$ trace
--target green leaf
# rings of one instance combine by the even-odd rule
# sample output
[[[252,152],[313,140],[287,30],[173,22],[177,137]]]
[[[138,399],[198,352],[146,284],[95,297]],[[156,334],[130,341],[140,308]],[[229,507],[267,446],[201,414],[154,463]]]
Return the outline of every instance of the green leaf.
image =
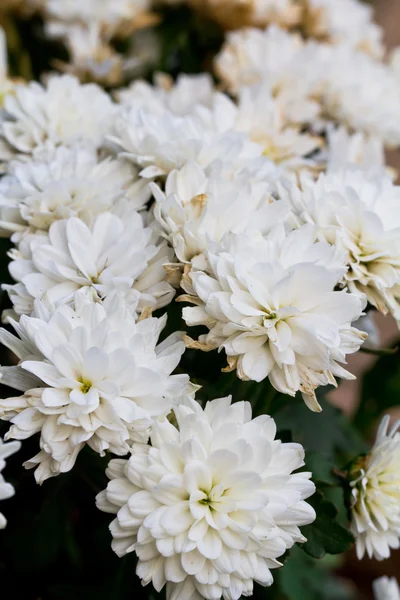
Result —
[[[368,433],[373,427],[377,420],[384,412],[393,407],[399,405],[400,391],[400,353],[381,357],[365,375],[362,382],[361,400],[360,405],[354,420],[354,424],[356,428],[364,433]]]
[[[277,582],[288,600],[350,600],[352,597],[351,592],[345,587],[340,579],[331,575],[323,561],[316,561],[302,552],[299,546],[295,546],[290,552],[289,556],[282,569],[280,569],[277,575]]]
[[[277,406],[277,410],[273,414],[279,430],[291,430],[294,441],[303,445],[307,453],[313,452],[323,455],[329,460],[338,453],[344,456],[344,461],[348,460],[365,451],[365,445],[362,439],[354,429],[348,419],[344,417],[340,410],[333,406],[325,398],[320,398],[319,401],[323,409],[322,413],[314,413],[308,409],[302,400],[295,398],[283,403],[282,407]]]
[[[328,486],[337,485],[338,481],[337,477],[334,474],[334,464],[331,458],[316,452],[309,452],[306,454],[305,465],[305,469],[312,472],[312,478],[315,484],[318,482]]]
[[[307,542],[302,547],[307,554],[314,558],[322,558],[326,553],[333,554],[339,554],[348,550],[354,541],[352,534],[347,528],[340,524],[337,518],[338,514],[338,510],[333,503],[326,500],[320,492],[317,492],[308,502],[313,506],[316,512],[316,519],[312,524],[302,528],[302,532],[307,539]]]

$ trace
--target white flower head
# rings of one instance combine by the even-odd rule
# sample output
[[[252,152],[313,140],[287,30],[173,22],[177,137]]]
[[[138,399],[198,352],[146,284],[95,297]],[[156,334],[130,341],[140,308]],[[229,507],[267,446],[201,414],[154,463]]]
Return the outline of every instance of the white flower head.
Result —
[[[338,363],[346,363],[346,354],[357,351],[366,335],[351,327],[351,323],[360,317],[363,305],[358,297],[334,289],[345,269],[335,248],[325,243],[315,243],[316,232],[311,225],[286,234],[283,226],[274,229],[266,238],[242,234],[228,236],[216,252],[208,251],[209,272],[192,269],[190,274],[191,284],[188,288],[189,299],[195,303],[195,307],[183,309],[183,317],[188,325],[205,325],[210,331],[191,344],[206,350],[215,348],[224,349],[228,358],[229,370],[236,369],[240,379],[260,381],[268,377],[275,388],[281,392],[294,396],[297,391],[301,391],[308,406],[314,410],[321,410],[313,392],[320,385],[335,384],[335,376],[349,379],[354,377]]]
[[[244,28],[227,34],[225,43],[215,62],[215,68],[217,73],[232,92],[236,93],[240,88],[257,84],[263,81],[268,82],[272,88],[276,87],[301,50],[304,44],[300,36],[288,33],[278,27],[270,26],[265,31],[254,28]]]
[[[208,17],[220,23],[224,28],[231,29],[238,29],[248,26],[262,27],[271,23],[275,23],[283,27],[292,27],[299,24],[302,12],[302,7],[294,0],[189,0],[190,5],[199,10],[206,13]]]
[[[64,0],[60,4],[59,0],[44,0],[43,5],[47,18],[51,21],[74,24],[81,23],[87,26],[94,24],[102,28],[109,38],[125,26],[129,29],[135,27],[135,20],[140,21],[144,13],[150,8],[150,0],[100,0],[86,0],[82,2],[79,0]]]
[[[216,93],[211,75],[207,73],[202,73],[194,75],[179,74],[175,83],[170,76],[165,74],[156,74],[153,86],[144,80],[137,80],[132,82],[128,88],[117,90],[116,97],[121,104],[149,109],[153,112],[157,112],[162,114],[166,108],[174,114],[183,116],[191,113],[194,105],[211,106]]]
[[[153,213],[165,232],[179,260],[186,263],[192,261],[196,256],[204,254],[211,242],[219,242],[227,232],[238,232],[252,228],[267,231],[274,225],[288,217],[289,212],[286,204],[273,199],[271,182],[277,177],[275,167],[270,165],[268,176],[259,181],[254,180],[254,175],[245,169],[237,173],[231,178],[223,170],[223,166],[215,164],[210,174],[195,163],[188,162],[181,169],[171,171],[166,180],[165,193],[155,184],[151,184],[156,201]]]
[[[273,96],[270,84],[264,82],[257,85],[242,88],[238,93],[238,100],[237,105],[223,94],[216,94],[212,107],[214,111],[214,120],[221,130],[233,130],[247,134],[252,141],[262,146],[264,155],[276,163],[291,169],[301,168],[307,165],[306,157],[321,147],[322,141],[318,136],[302,132],[301,125],[292,123],[293,114],[290,108],[278,98]]]
[[[252,594],[254,581],[264,586],[271,586],[273,579],[270,570],[282,565],[276,560],[297,542],[305,542],[298,526],[310,524],[315,518],[314,509],[304,501],[315,492],[308,472],[292,473],[304,465],[304,451],[301,445],[275,440],[276,426],[271,416],[263,415],[252,420],[250,402],[232,404],[229,397],[208,402],[203,410],[197,402],[189,400],[175,408],[177,427],[166,421],[154,424],[151,437],[151,446],[134,446],[130,460],[111,460],[107,474],[111,480],[107,488],[97,496],[97,504],[100,509],[117,515],[110,527],[113,538],[112,547],[119,556],[135,551],[139,559],[137,573],[144,585],[152,582],[158,592],[167,584],[167,597],[176,599],[213,600],[221,598],[235,600]]]
[[[69,62],[55,61],[57,67],[64,72],[73,74],[83,81],[92,81],[106,86],[119,85],[123,77],[124,59],[108,42],[102,34],[101,27],[97,22],[86,26],[80,23],[72,24],[55,21],[46,22],[46,33],[51,37],[63,40],[68,50],[69,56]]]
[[[21,445],[19,441],[15,441],[4,444],[2,439],[0,437],[0,500],[7,499],[11,497],[15,494],[15,490],[12,484],[6,482],[1,472],[5,468],[6,464],[5,459],[13,454],[19,450]],[[7,522],[3,514],[0,511],[0,530],[6,527]]]
[[[385,163],[384,146],[381,139],[377,137],[371,137],[359,131],[351,134],[347,131],[345,127],[329,128],[327,131],[327,146],[324,157],[326,162],[326,172],[333,172],[347,169],[350,167],[356,167],[370,173],[374,171],[381,174],[385,171]]]
[[[250,141],[247,135],[233,131],[221,132],[211,118],[207,124],[203,114],[197,114],[195,110],[189,115],[177,115],[166,109],[162,111],[127,106],[122,108],[115,122],[114,135],[109,138],[116,145],[122,156],[142,167],[141,176],[150,179],[166,175],[174,169],[182,167],[187,161],[193,161],[205,168],[218,158],[227,163],[238,164],[242,161],[259,157],[262,153],[262,147]]]
[[[99,214],[108,211],[120,211],[122,207],[133,210],[142,208],[150,197],[145,182],[137,178],[137,174],[131,164],[121,160],[108,158],[99,159],[97,149],[91,145],[74,144],[70,147],[63,146],[47,149],[38,149],[33,152],[31,159],[13,160],[8,164],[7,175],[0,180],[0,204],[1,226],[7,231],[14,232],[13,241],[18,241],[25,232],[47,231],[54,221],[71,217],[78,217],[90,225]]]
[[[375,600],[400,600],[400,588],[397,581],[394,577],[390,578],[386,576],[383,576],[373,582],[373,588],[374,596]]]
[[[343,125],[351,131],[363,131],[366,135],[380,138],[388,145],[398,145],[400,141],[400,85],[394,69],[364,53],[355,50],[347,44],[332,45],[312,40],[305,41],[296,34],[289,33],[272,26],[263,31],[249,28],[230,33],[214,64],[217,73],[231,92],[236,94],[242,88],[263,82],[270,87],[272,95],[276,98],[294,123],[307,125],[311,124],[325,130],[330,125]]]
[[[347,169],[321,175],[316,182],[303,173],[300,186],[294,183],[287,195],[282,191],[282,196],[290,201],[300,223],[311,222],[316,225],[319,239],[338,245],[347,253],[346,263],[349,267],[342,282],[353,292],[365,295],[370,303],[383,313],[392,312],[396,318],[400,319],[400,213],[398,209],[400,200],[400,187],[394,185],[389,177],[378,173],[367,174],[365,170]]]
[[[384,52],[382,41],[382,29],[373,22],[373,8],[357,0],[306,0],[305,12],[303,25],[308,35],[328,41],[335,44],[345,44],[380,58]]]
[[[385,416],[382,420],[379,428],[374,446],[368,455],[359,459],[351,469],[352,505],[352,523],[351,528],[356,540],[357,555],[360,560],[366,552],[369,557],[379,560],[387,559],[390,555],[390,550],[399,548],[400,542],[400,420],[389,429],[390,416]]]
[[[17,86],[14,93],[7,96],[4,103],[5,112],[0,121],[0,133],[14,153],[31,154],[35,148],[42,147],[47,143],[54,145],[69,145],[80,140],[98,146],[102,143],[104,135],[109,131],[115,112],[115,106],[107,93],[95,84],[80,84],[76,78],[70,75],[51,75],[45,87],[36,82]]]
[[[400,142],[400,86],[392,69],[387,65],[376,60],[364,53],[355,51],[347,45],[330,46],[319,44],[320,54],[315,51],[316,63],[320,63],[318,79],[319,83],[318,90],[325,114],[334,122],[344,125],[352,131],[362,131],[370,136],[381,138],[388,146],[397,146]],[[317,67],[310,67],[313,71]]]
[[[25,285],[25,295],[30,296],[32,308],[34,299],[46,299],[54,305],[73,302],[75,292],[82,288],[91,288],[101,299],[116,290],[127,294],[140,312],[145,308],[153,310],[169,304],[174,294],[174,290],[166,281],[167,274],[162,265],[171,262],[172,254],[165,241],[161,240],[155,228],[145,226],[142,214],[133,211],[121,218],[111,213],[101,213],[89,227],[78,217],[57,221],[51,225],[48,234],[29,236],[22,240],[18,250],[13,250],[9,253],[13,259],[9,265],[11,275],[18,282],[16,292],[19,297],[20,284]],[[5,286],[12,298],[16,296],[12,286]],[[20,298],[15,306],[17,314],[21,301]]]
[[[40,431],[40,453],[25,464],[26,468],[39,466],[34,474],[38,482],[72,469],[79,452],[85,444],[102,455],[108,450],[118,455],[126,455],[133,440],[146,441],[147,431],[153,420],[168,414],[173,404],[190,391],[188,375],[170,375],[177,365],[184,350],[179,331],[158,344],[158,339],[167,319],[148,318],[136,323],[129,306],[115,293],[101,303],[88,301],[84,296],[75,300],[76,311],[64,305],[51,312],[39,304],[37,309],[44,318],[22,316],[19,323],[12,323],[18,334],[18,338],[1,329],[1,341],[16,353],[20,361],[18,367],[2,367],[3,382],[25,392],[21,397],[0,400],[1,418],[13,422],[6,438],[24,439]]]

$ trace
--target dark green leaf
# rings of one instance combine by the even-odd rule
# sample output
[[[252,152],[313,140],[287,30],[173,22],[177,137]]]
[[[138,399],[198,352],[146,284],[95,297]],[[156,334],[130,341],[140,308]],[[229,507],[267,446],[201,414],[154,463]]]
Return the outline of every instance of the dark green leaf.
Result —
[[[354,540],[352,535],[348,529],[339,523],[337,518],[338,510],[332,502],[325,500],[321,493],[317,492],[308,502],[313,505],[316,512],[316,519],[312,524],[302,528],[302,532],[308,540],[302,547],[306,553],[315,558],[322,558],[326,553],[333,554],[339,554],[348,550],[351,546]]]
[[[300,546],[295,546],[290,552],[289,556],[285,563],[283,568],[279,570],[277,579],[280,587],[288,600],[350,600],[352,595],[339,578],[332,576],[323,562],[314,560],[301,551]]]
[[[358,429],[364,433],[372,429],[377,420],[384,412],[393,407],[399,405],[400,393],[400,354],[398,353],[392,355],[380,357],[368,373],[363,377],[361,399],[359,409],[354,419],[354,423]]]
[[[291,429],[294,441],[302,444],[308,453],[313,452],[324,455],[328,459],[334,456],[336,452],[350,458],[366,450],[364,442],[354,430],[349,422],[336,407],[332,406],[328,401],[322,398],[318,400],[324,410],[320,413],[314,413],[308,409],[300,397],[283,402],[281,409],[278,402],[274,405],[278,409],[273,414],[278,426],[278,431]]]

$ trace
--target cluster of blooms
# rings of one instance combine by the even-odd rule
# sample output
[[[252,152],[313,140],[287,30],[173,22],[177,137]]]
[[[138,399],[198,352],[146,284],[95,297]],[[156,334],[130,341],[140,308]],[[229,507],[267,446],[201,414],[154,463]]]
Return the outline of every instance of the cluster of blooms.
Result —
[[[45,84],[9,82],[5,67],[1,75],[0,158],[4,175],[0,181],[0,232],[12,240],[9,271],[15,283],[4,286],[12,305],[2,318],[16,333],[0,329],[0,341],[14,353],[16,365],[0,368],[2,382],[23,394],[0,400],[0,418],[12,424],[5,438],[23,440],[39,432],[40,452],[24,465],[34,469],[38,483],[71,469],[85,444],[102,456],[107,452],[131,458],[110,461],[108,488],[98,496],[98,507],[117,515],[111,526],[116,553],[137,552],[139,577],[159,590],[166,584],[170,600],[236,600],[252,593],[253,581],[270,586],[278,558],[303,537],[298,528],[316,518],[306,499],[315,491],[309,473],[292,473],[303,466],[303,447],[275,440],[275,422],[266,415],[252,419],[250,405],[223,398],[209,402],[203,409],[194,398],[196,388],[185,373],[173,374],[187,346],[202,351],[223,351],[228,361],[224,371],[235,371],[240,380],[268,380],[277,391],[294,397],[300,391],[309,409],[320,411],[315,389],[354,377],[345,368],[346,356],[358,350],[367,335],[355,326],[366,306],[400,317],[400,190],[384,167],[383,146],[400,143],[400,74],[398,53],[389,66],[380,61],[380,37],[368,9],[354,0],[233,2],[249,24],[269,27],[230,32],[214,66],[229,94],[219,90],[209,74],[171,78],[159,74],[153,85],[139,80],[115,93],[115,100],[95,83],[82,83],[72,74],[50,75]],[[359,553],[384,558],[400,543],[399,488],[400,434],[383,421],[373,452],[352,470],[354,532]],[[49,33],[102,43],[138,25],[150,3],[126,0],[99,2],[36,0],[30,3],[47,15]],[[179,287],[185,325],[206,328],[198,340],[178,331],[159,341],[168,316],[151,316],[171,302]],[[84,68],[112,73],[112,58],[101,54]],[[226,14],[226,2],[208,1],[201,8],[211,14]],[[309,39],[279,27],[293,27],[301,21]]]

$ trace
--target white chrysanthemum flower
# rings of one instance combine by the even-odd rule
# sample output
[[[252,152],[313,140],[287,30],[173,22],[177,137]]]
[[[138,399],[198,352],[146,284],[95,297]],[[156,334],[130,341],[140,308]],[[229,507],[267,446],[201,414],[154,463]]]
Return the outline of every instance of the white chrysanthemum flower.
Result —
[[[373,22],[373,8],[357,0],[306,0],[303,26],[308,35],[328,41],[335,44],[345,44],[368,53],[379,58],[383,55],[384,51],[382,40],[382,29]]]
[[[374,596],[375,600],[400,600],[400,588],[395,578],[389,578],[385,576],[378,579],[373,582],[373,588]]]
[[[246,235],[229,236],[218,250],[208,252],[209,272],[194,270],[190,272],[191,286],[184,285],[188,295],[184,298],[195,303],[195,307],[183,309],[183,318],[189,326],[205,325],[210,332],[199,337],[199,342],[187,341],[189,346],[206,350],[215,348],[224,349],[228,358],[229,370],[237,369],[238,376],[245,380],[261,381],[268,377],[277,391],[294,396],[297,391],[301,391],[308,406],[313,410],[321,410],[313,392],[319,385],[336,385],[335,376],[351,379],[352,375],[337,363],[346,363],[346,354],[357,351],[366,335],[350,326],[362,313],[362,303],[357,296],[334,290],[345,269],[341,265],[342,256],[337,255],[336,248],[324,243],[315,243],[316,232],[312,226],[306,226],[287,235],[283,227],[278,227],[265,238]]]
[[[109,158],[99,159],[96,148],[88,145],[75,144],[71,147],[62,146],[55,148],[34,150],[31,160],[13,160],[9,163],[7,173],[0,181],[0,226],[7,231],[14,232],[13,241],[18,241],[23,233],[28,232],[47,231],[54,221],[75,216],[90,224],[101,213],[114,210],[118,213],[123,208],[133,210],[142,208],[149,199],[149,192],[145,182],[137,177],[134,168],[128,162]]]
[[[7,96],[4,102],[5,113],[0,120],[0,132],[12,151],[17,153],[30,154],[35,148],[44,146],[46,142],[55,145],[70,145],[75,142],[82,141],[99,146],[102,142],[104,135],[109,131],[115,114],[115,106],[107,93],[95,84],[80,84],[76,78],[70,75],[51,75],[45,87],[36,82],[17,86],[14,93]]]
[[[115,290],[125,293],[140,313],[144,308],[153,310],[169,304],[174,294],[174,290],[166,280],[167,274],[163,265],[172,261],[172,253],[165,242],[161,240],[156,228],[145,227],[142,214],[133,211],[121,218],[108,212],[99,215],[89,227],[80,219],[75,217],[54,222],[51,226],[47,235],[29,236],[21,242],[19,248],[9,252],[12,259],[8,267],[13,278],[25,287],[25,295],[30,296],[32,309],[34,300],[45,298],[54,305],[73,302],[75,292],[84,287],[92,288],[101,299]],[[17,293],[18,299],[15,308],[18,315],[21,302],[19,297],[20,287],[17,283],[17,291],[13,292],[13,286],[5,286],[12,300]]]
[[[269,83],[272,88],[277,87],[282,81],[282,76],[286,77],[286,72],[292,65],[305,43],[299,35],[287,33],[274,25],[264,30],[253,28],[244,28],[227,34],[225,43],[216,59],[215,66],[217,73],[232,92],[237,92],[240,88],[253,85],[264,81]]]
[[[232,92],[236,93],[243,87],[263,82],[269,85],[271,90],[293,122],[318,125],[317,116],[321,117],[320,127],[324,128],[330,122],[344,125],[351,130],[359,130],[371,136],[382,138],[389,145],[398,145],[400,141],[400,85],[393,69],[362,52],[357,51],[345,44],[331,45],[310,40],[304,41],[297,35],[283,31],[276,27],[270,27],[263,31],[249,28],[230,33],[217,59],[215,65],[217,73]]]
[[[351,292],[365,294],[369,302],[385,314],[390,311],[400,320],[400,213],[399,209],[400,195],[400,187],[394,185],[389,177],[374,175],[369,176],[364,170],[345,170],[321,175],[316,182],[305,174],[301,176],[301,185],[293,184],[287,195],[282,189],[282,196],[290,201],[300,223],[311,222],[316,225],[319,239],[338,245],[347,252],[346,263],[349,267],[343,282]]]
[[[1,471],[5,468],[6,464],[5,459],[13,454],[19,450],[21,445],[20,442],[16,441],[10,442],[5,445],[0,437],[0,500],[7,499],[11,497],[15,494],[15,490],[13,486],[9,483],[7,483],[1,473]],[[0,511],[0,529],[4,529],[7,523],[7,522],[3,514]]]
[[[187,161],[193,161],[205,168],[219,157],[225,163],[237,163],[249,159],[254,159],[262,155],[262,147],[250,141],[249,136],[233,131],[221,132],[212,120],[208,127],[205,121],[205,107],[199,115],[194,109],[193,114],[181,116],[173,113],[166,108],[162,111],[128,106],[122,108],[114,123],[114,135],[110,137],[123,157],[127,158],[144,169],[139,174],[145,178],[153,178],[166,175],[174,169],[182,167]]]
[[[374,171],[381,174],[385,172],[385,160],[384,147],[381,139],[376,137],[370,137],[361,132],[350,134],[343,126],[336,129],[328,129],[327,134],[327,146],[326,150],[321,152],[326,163],[326,172],[332,172],[346,169],[350,166],[356,167],[370,173]]]
[[[322,145],[322,141],[318,136],[302,132],[300,126],[292,124],[291,115],[285,113],[285,106],[276,98],[272,97],[270,85],[265,83],[254,86],[244,88],[239,91],[237,105],[224,94],[216,94],[210,111],[202,111],[202,115],[207,125],[211,128],[214,121],[221,131],[237,131],[247,134],[252,141],[262,146],[264,156],[275,162],[293,170],[297,168],[305,167],[307,163],[306,157],[316,151]]]
[[[18,338],[1,329],[1,341],[20,358],[19,367],[1,367],[1,373],[5,383],[25,392],[21,397],[0,400],[0,417],[14,423],[5,438],[25,439],[40,431],[40,453],[25,464],[27,468],[36,467],[35,476],[38,482],[72,469],[79,452],[85,444],[102,455],[108,450],[118,455],[126,455],[133,440],[146,441],[147,430],[154,419],[167,415],[173,404],[189,391],[188,375],[170,375],[177,365],[184,350],[179,331],[156,345],[167,318],[150,318],[137,322],[122,298],[114,294],[101,303],[75,300],[76,310],[64,305],[47,315],[46,319],[22,316],[19,323],[12,323],[18,334]],[[46,314],[46,309],[39,304],[40,312]]]
[[[77,76],[82,82],[95,82],[105,86],[114,86],[120,84],[123,77],[124,58],[104,39],[99,23],[92,23],[87,26],[80,24],[67,24],[57,21],[46,22],[46,32],[50,37],[63,40],[69,54],[69,62],[54,61],[55,65],[62,71]]]
[[[345,45],[341,45],[334,47],[324,47],[325,57],[321,56],[321,71],[320,100],[323,105],[325,114],[329,116],[332,120],[345,125],[352,130],[360,130],[372,136],[382,138],[386,144],[396,146],[400,144],[400,85],[390,67],[376,60],[361,52],[357,52]]]
[[[110,36],[118,32],[119,29],[125,26],[129,30],[140,25],[140,21],[143,20],[143,16],[150,8],[150,0],[101,0],[101,3],[97,0],[64,0],[61,2],[58,0],[43,0],[43,8],[46,14],[49,19],[71,24],[82,23],[88,26],[94,23],[103,28],[107,35]]]
[[[122,103],[132,107],[136,112],[139,108],[147,114],[157,115],[161,118],[166,114],[187,117],[190,126],[194,120],[200,119],[202,129],[214,136],[231,132],[239,132],[261,147],[259,152],[278,163],[282,162],[294,168],[305,163],[304,158],[320,147],[321,141],[318,136],[302,132],[300,126],[292,123],[292,107],[272,96],[269,84],[263,83],[257,86],[240,89],[238,104],[232,101],[228,96],[213,89],[211,79],[207,74],[197,76],[182,76],[173,87],[169,79],[162,76],[158,77],[158,85],[154,86],[142,81],[134,82],[130,88],[120,92]],[[228,160],[222,152],[221,160]]]
[[[385,415],[379,427],[375,443],[370,453],[365,457],[361,457],[351,469],[352,505],[352,523],[351,528],[356,540],[357,555],[360,560],[366,552],[370,558],[375,557],[378,561],[390,557],[390,550],[399,548],[400,542],[400,421],[396,422],[389,430],[390,417]]]
[[[301,445],[275,440],[276,426],[271,416],[263,415],[252,420],[251,405],[247,402],[232,404],[229,397],[208,402],[203,410],[198,403],[189,400],[175,408],[177,427],[166,421],[154,424],[151,437],[152,446],[134,446],[130,460],[111,460],[107,473],[111,480],[107,488],[97,496],[97,504],[100,509],[117,515],[110,527],[113,538],[112,547],[120,557],[133,550],[139,558],[137,573],[144,585],[152,582],[158,592],[167,584],[167,597],[172,599],[213,600],[221,598],[235,600],[252,594],[254,581],[264,586],[271,586],[273,579],[270,570],[282,565],[276,560],[297,542],[305,542],[298,526],[310,524],[315,518],[314,509],[304,501],[315,492],[308,472],[292,473],[304,465],[304,451]]]
[[[283,27],[291,27],[299,24],[302,13],[302,8],[296,0],[189,0],[189,4],[196,9],[206,13],[207,16],[221,24],[225,29],[239,29],[245,26],[253,26],[260,27],[265,26],[271,23],[275,23]]]
[[[285,120],[290,124],[302,125],[315,122],[321,110],[318,95],[323,70],[321,66],[322,58],[319,54],[324,54],[324,46],[304,41],[300,35],[286,32],[275,26],[270,26],[265,31],[253,28],[241,29],[228,34],[225,43],[215,61],[215,69],[231,93],[237,94],[243,88],[260,84],[266,89],[270,88],[270,94],[277,99]]]
[[[272,183],[277,176],[272,165],[268,174],[260,181],[252,181],[252,174],[244,169],[231,179],[225,177],[219,168],[209,175],[195,163],[188,162],[182,169],[173,171],[168,175],[165,186],[165,194],[156,184],[151,184],[156,202],[153,213],[166,234],[180,262],[188,263],[205,252],[212,241],[219,242],[228,231],[237,233],[253,228],[267,232],[273,225],[285,220],[289,215],[288,205],[280,201],[274,201]]]
[[[134,80],[128,88],[121,89],[116,92],[116,97],[121,104],[149,109],[153,112],[157,112],[161,114],[167,109],[177,115],[185,116],[191,113],[194,105],[199,105],[211,107],[216,93],[211,75],[207,73],[193,75],[179,74],[175,83],[171,77],[165,74],[159,74],[155,75],[154,86],[143,80]]]

